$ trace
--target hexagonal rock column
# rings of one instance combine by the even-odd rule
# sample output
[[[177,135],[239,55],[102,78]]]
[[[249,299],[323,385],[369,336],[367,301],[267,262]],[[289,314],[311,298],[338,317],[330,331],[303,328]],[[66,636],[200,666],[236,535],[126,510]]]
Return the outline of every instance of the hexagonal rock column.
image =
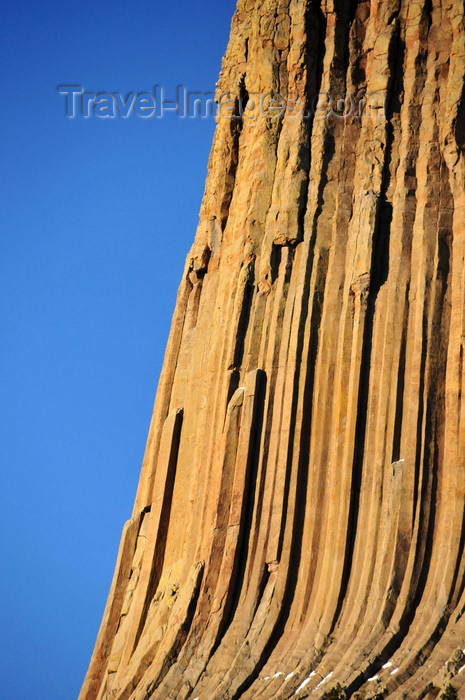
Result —
[[[454,0],[239,0],[218,86],[218,118],[199,226],[180,286],[133,516],[125,526],[114,579],[81,700],[183,700],[321,698],[332,689],[334,697],[434,698],[450,682],[465,698],[465,527],[465,392],[464,353],[465,325],[465,42],[463,1]]]

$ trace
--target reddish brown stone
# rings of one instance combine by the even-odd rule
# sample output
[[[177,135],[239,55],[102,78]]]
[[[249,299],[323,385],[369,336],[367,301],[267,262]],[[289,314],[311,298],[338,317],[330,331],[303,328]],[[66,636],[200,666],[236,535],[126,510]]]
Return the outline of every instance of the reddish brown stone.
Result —
[[[239,105],[255,93],[292,97],[311,113],[266,114],[234,120],[219,116],[199,225],[181,283],[132,520],[126,525],[112,589],[80,700],[182,700],[320,698],[339,683],[348,697],[435,698],[450,682],[465,698],[465,416],[463,412],[465,313],[465,40],[463,3],[456,0],[363,0],[239,0],[217,94],[234,93]]]

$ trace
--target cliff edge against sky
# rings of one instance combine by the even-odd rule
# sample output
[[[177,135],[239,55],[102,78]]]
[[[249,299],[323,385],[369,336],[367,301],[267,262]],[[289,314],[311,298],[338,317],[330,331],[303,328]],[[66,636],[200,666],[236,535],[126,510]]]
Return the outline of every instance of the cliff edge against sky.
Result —
[[[217,100],[229,99],[218,119],[198,229],[180,286],[132,519],[125,524],[113,584],[80,700],[182,700],[321,698],[338,684],[352,698],[435,698],[450,683],[465,697],[465,373],[465,39],[463,2],[455,0],[239,0],[218,85]]]

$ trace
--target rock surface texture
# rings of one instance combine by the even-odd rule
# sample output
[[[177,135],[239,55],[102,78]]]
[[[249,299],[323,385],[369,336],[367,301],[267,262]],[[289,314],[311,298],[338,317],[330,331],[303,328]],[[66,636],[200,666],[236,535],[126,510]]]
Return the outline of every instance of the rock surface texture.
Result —
[[[335,697],[437,698],[450,682],[465,699],[465,179],[465,42],[463,2],[452,0],[239,0],[218,86],[218,101],[228,94],[230,112],[219,115],[198,229],[181,283],[154,410],[133,517],[125,525],[114,579],[81,699],[152,700],[289,699]]]

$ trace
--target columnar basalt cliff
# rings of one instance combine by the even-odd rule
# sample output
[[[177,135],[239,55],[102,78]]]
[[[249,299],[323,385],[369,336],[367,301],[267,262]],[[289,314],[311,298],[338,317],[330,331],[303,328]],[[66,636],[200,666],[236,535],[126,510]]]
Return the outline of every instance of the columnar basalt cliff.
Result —
[[[157,395],[133,516],[125,525],[116,570],[98,639],[81,695],[82,700],[253,699],[345,697],[360,698],[434,698],[450,683],[465,698],[465,367],[465,54],[464,5],[455,0],[239,0],[218,86],[218,99],[230,98],[218,120],[197,234],[185,266]]]

